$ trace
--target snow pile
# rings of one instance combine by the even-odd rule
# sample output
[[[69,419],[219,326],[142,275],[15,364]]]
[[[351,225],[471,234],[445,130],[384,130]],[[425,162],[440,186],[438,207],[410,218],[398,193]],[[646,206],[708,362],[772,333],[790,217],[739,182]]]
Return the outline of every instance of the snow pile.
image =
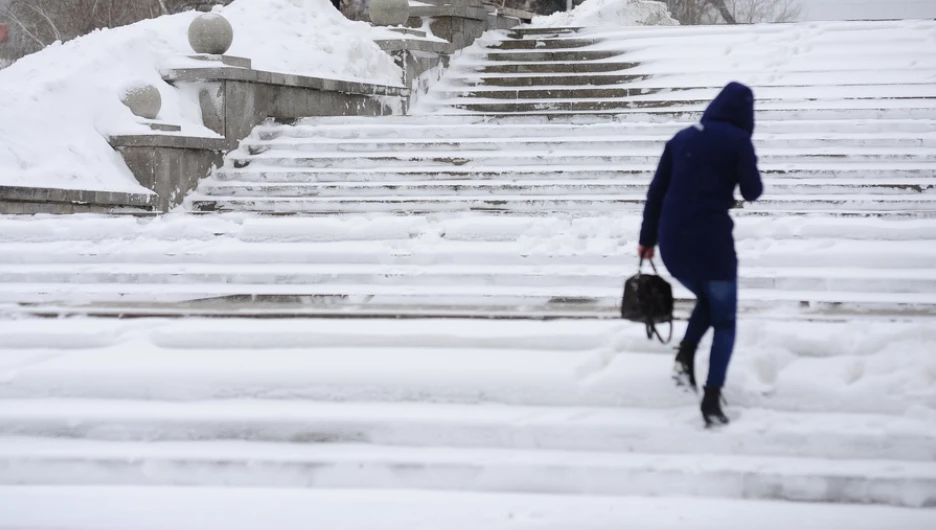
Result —
[[[569,12],[558,12],[548,16],[536,17],[532,20],[530,26],[537,27],[568,27],[614,25],[626,26],[643,25],[678,25],[677,21],[671,17],[665,4],[659,1],[645,0],[586,0]]]
[[[392,58],[373,42],[378,38],[399,38],[400,34],[362,22],[350,21],[334,8],[329,0],[238,0],[223,10],[223,14],[231,23],[235,31],[235,40],[228,54],[251,58],[255,69],[305,74],[334,79],[342,79],[389,85],[400,85],[401,71]]]
[[[151,132],[119,101],[122,91],[144,82],[159,88],[163,102],[159,120],[183,126],[183,135],[217,136],[203,126],[196,96],[176,89],[163,81],[158,69],[192,64],[185,56],[193,54],[187,40],[187,28],[197,13],[188,12],[94,33],[64,44],[51,46],[0,71],[0,177],[0,185],[116,191],[145,192],[106,139],[108,135]],[[256,69],[394,85],[399,85],[400,71],[389,56],[372,41],[389,31],[346,19],[325,0],[239,0],[221,11],[234,27],[235,39],[229,54],[251,58]]]

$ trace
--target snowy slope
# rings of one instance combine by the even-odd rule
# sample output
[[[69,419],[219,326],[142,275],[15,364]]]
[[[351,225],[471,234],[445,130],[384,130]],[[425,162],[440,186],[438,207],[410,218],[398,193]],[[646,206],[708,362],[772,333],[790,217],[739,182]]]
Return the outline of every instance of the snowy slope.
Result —
[[[164,104],[159,119],[183,126],[183,135],[216,136],[202,125],[197,96],[176,89],[163,81],[158,69],[192,63],[184,57],[193,53],[187,43],[187,27],[196,13],[188,12],[110,30],[99,31],[64,44],[52,46],[0,71],[0,98],[4,103],[0,110],[0,185],[69,188],[93,190],[148,192],[139,186],[122,159],[107,143],[107,135],[149,132],[120,102],[120,95],[128,86],[144,82],[159,88]],[[400,71],[389,56],[372,41],[388,31],[344,19],[327,0],[239,0],[221,11],[234,26],[235,40],[229,54],[251,58],[258,69],[392,85],[399,85]]]

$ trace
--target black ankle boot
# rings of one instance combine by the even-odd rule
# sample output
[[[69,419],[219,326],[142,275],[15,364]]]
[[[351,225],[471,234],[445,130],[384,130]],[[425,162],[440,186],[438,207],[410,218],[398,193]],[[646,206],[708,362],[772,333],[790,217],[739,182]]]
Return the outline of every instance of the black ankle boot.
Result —
[[[717,387],[710,387],[706,386],[701,404],[701,409],[702,415],[707,427],[728,424],[730,420],[723,412],[721,406],[722,399],[721,392],[721,388]]]
[[[681,387],[690,389],[697,393],[697,388],[694,369],[694,360],[697,348],[697,344],[684,341],[679,346],[673,370],[673,379],[677,387]]]

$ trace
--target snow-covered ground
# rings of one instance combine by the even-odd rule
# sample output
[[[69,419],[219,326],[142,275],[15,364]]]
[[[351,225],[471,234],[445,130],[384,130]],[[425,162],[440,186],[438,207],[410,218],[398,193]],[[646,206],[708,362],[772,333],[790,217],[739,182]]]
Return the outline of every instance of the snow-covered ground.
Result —
[[[175,88],[162,80],[159,69],[187,65],[206,66],[185,57],[193,53],[187,41],[187,28],[196,13],[187,12],[108,30],[104,30],[40,51],[0,71],[0,185],[83,189],[148,193],[138,184],[119,154],[107,142],[108,135],[152,132],[120,102],[122,90],[142,82],[158,87],[163,101],[159,120],[183,126],[182,135],[217,136],[202,125],[197,95]],[[228,54],[250,58],[257,69],[398,86],[402,75],[392,58],[373,42],[380,38],[399,38],[399,34],[346,19],[326,0],[239,0],[220,11],[233,25],[235,37]]]

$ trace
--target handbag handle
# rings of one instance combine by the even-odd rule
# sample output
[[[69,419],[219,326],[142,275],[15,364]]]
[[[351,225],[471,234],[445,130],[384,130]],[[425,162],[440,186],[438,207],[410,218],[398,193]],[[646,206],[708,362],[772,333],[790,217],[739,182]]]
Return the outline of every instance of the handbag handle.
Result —
[[[646,324],[647,338],[652,340],[655,335],[662,344],[667,344],[671,341],[673,334],[673,325],[672,321],[669,321],[669,333],[668,337],[665,341],[662,336],[657,329],[655,324],[651,323]]]
[[[658,275],[657,269],[653,260],[654,259],[651,259],[647,260],[650,264],[653,271],[653,273]],[[645,260],[642,256],[640,259],[638,269],[638,273],[640,273],[642,269]]]

